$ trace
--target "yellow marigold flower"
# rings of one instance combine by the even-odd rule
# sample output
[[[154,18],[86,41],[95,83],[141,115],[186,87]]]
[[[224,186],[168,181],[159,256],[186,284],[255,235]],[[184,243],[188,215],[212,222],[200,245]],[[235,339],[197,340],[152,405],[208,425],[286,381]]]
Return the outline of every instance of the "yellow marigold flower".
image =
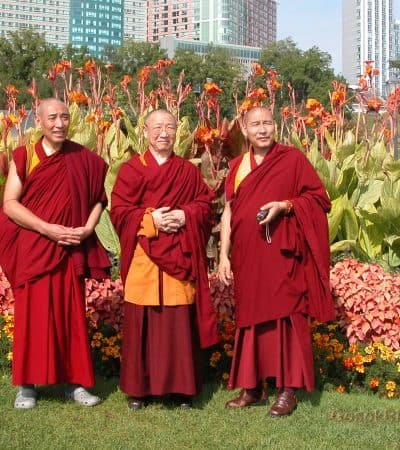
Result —
[[[338,325],[336,324],[331,324],[327,325],[327,329],[330,331],[333,331],[337,329]]]
[[[374,361],[375,357],[374,355],[369,354],[363,357],[363,362],[365,363],[369,363],[373,361]]]
[[[365,369],[364,365],[357,365],[355,368],[356,371],[360,373],[365,373]]]
[[[400,357],[400,350],[396,350],[394,353],[394,357],[397,359],[399,359]]]
[[[390,391],[394,391],[396,390],[396,386],[397,386],[395,381],[391,381],[391,380],[387,382],[385,388],[386,386],[386,390]]]
[[[387,397],[389,398],[393,398],[395,396],[395,392],[393,391],[388,391],[387,393]]]
[[[8,361],[12,361],[13,359],[13,352],[11,351],[7,353],[7,359]]]
[[[399,361],[396,365],[397,367],[397,371],[400,372],[400,363]]]
[[[370,355],[374,353],[375,353],[375,351],[373,347],[371,346],[366,346],[364,350],[366,354]]]
[[[335,359],[334,356],[335,355],[330,354],[328,355],[324,358],[328,361],[333,361]]]
[[[100,340],[103,336],[101,332],[97,332],[95,333],[94,333],[92,338],[96,340]]]

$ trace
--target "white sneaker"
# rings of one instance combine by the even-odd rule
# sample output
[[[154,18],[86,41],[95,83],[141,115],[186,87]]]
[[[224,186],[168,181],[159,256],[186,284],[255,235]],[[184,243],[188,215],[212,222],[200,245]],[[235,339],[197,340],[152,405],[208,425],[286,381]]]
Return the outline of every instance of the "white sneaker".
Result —
[[[78,404],[82,406],[94,406],[100,403],[101,399],[97,396],[90,394],[84,387],[78,386],[80,387],[74,387],[66,392],[67,398],[74,401]]]
[[[37,393],[35,389],[31,388],[20,388],[16,396],[15,402],[14,403],[14,407],[18,409],[30,409],[36,407],[37,401]]]

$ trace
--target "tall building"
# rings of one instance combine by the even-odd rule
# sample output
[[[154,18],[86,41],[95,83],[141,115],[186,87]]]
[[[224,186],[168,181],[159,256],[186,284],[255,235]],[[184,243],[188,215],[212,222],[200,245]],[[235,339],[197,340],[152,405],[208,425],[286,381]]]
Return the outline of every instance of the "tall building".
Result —
[[[180,39],[191,40],[197,40],[208,43],[254,46],[261,47],[272,41],[276,40],[276,19],[277,9],[275,0],[148,0],[147,41],[158,41],[164,36],[173,36]]]
[[[31,29],[45,34],[46,40],[50,43],[58,45],[63,45],[69,43],[69,14],[70,0],[3,0],[0,4],[0,38],[6,37],[9,31],[16,31],[20,29]]]
[[[363,72],[364,62],[368,60],[374,62],[374,67],[379,70],[375,88],[378,95],[386,95],[386,87],[390,82],[389,62],[393,57],[393,0],[343,0],[342,5],[342,21],[343,25],[342,44],[343,75],[350,84],[357,84],[360,76]]]
[[[124,19],[123,23],[124,27],[124,38],[127,39],[127,38],[132,39],[136,41],[146,41],[147,37],[147,0],[124,0]]]
[[[97,56],[101,55],[104,45],[108,44],[117,46],[121,45],[124,31],[123,24],[123,0],[98,0],[94,1],[70,0],[70,42],[76,47],[87,46],[91,54]]]

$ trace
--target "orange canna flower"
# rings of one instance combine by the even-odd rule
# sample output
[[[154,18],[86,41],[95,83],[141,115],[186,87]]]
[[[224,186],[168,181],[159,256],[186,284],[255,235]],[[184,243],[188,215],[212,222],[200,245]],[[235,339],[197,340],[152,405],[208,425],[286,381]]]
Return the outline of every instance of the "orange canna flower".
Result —
[[[253,105],[251,101],[252,100],[247,99],[243,101],[243,102],[240,106],[238,110],[239,113],[242,114],[243,114],[251,109],[252,109]]]
[[[122,81],[121,80],[121,85],[123,89],[127,89],[128,84],[130,84],[132,80],[132,77],[129,75],[124,75]]]
[[[366,90],[368,89],[368,85],[367,81],[364,77],[360,77],[358,84],[359,84],[359,88],[361,91]]]
[[[167,68],[174,64],[174,61],[169,59],[161,59],[153,66],[155,70],[159,70],[158,71],[164,68]]]
[[[215,83],[211,82],[209,83],[205,83],[204,85],[204,89],[208,95],[216,95],[222,92],[222,89],[218,87]]]
[[[84,77],[85,73],[85,72],[84,68],[80,67],[78,67],[74,69],[78,72],[78,73],[80,77]]]
[[[256,63],[252,63],[251,67],[253,76],[263,76],[265,73],[265,71],[259,63],[255,62]]]
[[[18,114],[21,119],[26,118],[24,117],[28,117],[27,116],[25,105],[21,106],[18,110]]]
[[[71,91],[68,97],[70,102],[75,103],[78,105],[87,104],[89,103],[89,99],[85,94],[80,91]]]
[[[150,73],[153,69],[153,66],[144,66],[138,73],[138,77],[139,81],[144,82],[144,83],[148,80]]]
[[[247,95],[247,99],[258,100],[258,101],[266,99],[268,96],[266,91],[262,88],[257,88],[253,90]]]
[[[5,87],[4,90],[7,96],[11,97],[15,97],[19,92],[15,85],[10,84]]]
[[[378,112],[382,106],[382,102],[376,97],[373,98],[367,102],[367,107],[369,111],[371,111]]]
[[[104,103],[110,104],[110,102],[111,104],[113,100],[111,96],[109,95],[104,95],[103,98]]]
[[[96,64],[94,60],[87,60],[84,65],[84,69],[87,74],[92,75],[95,73],[96,68]]]
[[[72,62],[68,60],[60,60],[58,65],[60,66],[62,71],[70,70],[72,66]]]
[[[374,76],[378,76],[380,73],[379,69],[376,68],[372,70],[374,71],[372,72]]]

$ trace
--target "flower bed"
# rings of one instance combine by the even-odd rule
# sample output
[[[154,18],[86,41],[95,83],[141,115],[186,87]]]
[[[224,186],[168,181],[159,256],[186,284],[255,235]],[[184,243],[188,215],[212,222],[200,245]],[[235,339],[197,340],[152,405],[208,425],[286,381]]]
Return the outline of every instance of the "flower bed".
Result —
[[[331,270],[332,295],[335,301],[338,322],[326,324],[311,323],[312,331],[317,382],[320,388],[334,388],[343,393],[359,389],[366,390],[391,398],[399,396],[400,374],[399,324],[400,292],[400,275],[385,273],[377,264],[364,264],[348,258],[337,263]],[[96,370],[106,376],[117,375],[119,370],[123,298],[121,280],[107,280],[101,282],[94,280],[86,280],[87,316]],[[220,284],[215,274],[211,274],[209,278],[214,305],[217,312],[221,343],[209,350],[209,376],[227,381],[233,350],[235,331],[233,293],[233,286],[226,288]],[[0,268],[0,355],[0,368],[6,367],[11,359],[10,342],[12,335],[13,299],[9,284]]]

